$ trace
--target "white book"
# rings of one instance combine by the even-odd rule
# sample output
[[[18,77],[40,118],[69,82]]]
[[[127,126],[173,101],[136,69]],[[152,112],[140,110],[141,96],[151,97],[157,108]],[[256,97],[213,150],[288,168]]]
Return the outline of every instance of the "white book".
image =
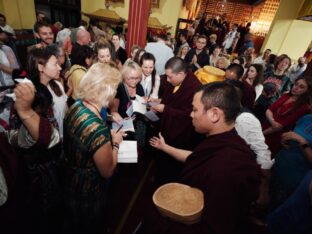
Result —
[[[134,96],[136,97],[135,101],[137,101],[141,103],[146,103],[145,99],[142,97],[138,95]]]
[[[130,105],[128,109],[127,108],[126,114],[129,116],[127,117],[132,117],[133,113],[133,106],[131,103],[131,107]]]
[[[138,161],[137,142],[138,141],[129,141],[126,140],[122,141],[119,147],[118,153],[118,157],[117,162],[120,163],[137,163]]]
[[[129,117],[133,116],[135,113],[139,113],[140,114],[145,115],[146,118],[153,122],[158,121],[159,119],[155,112],[151,111],[147,111],[147,106],[154,106],[160,104],[157,102],[152,102],[146,103],[144,99],[145,98],[139,97],[141,96],[136,95],[136,99],[132,101],[132,103],[130,107],[128,108],[126,112]]]
[[[147,111],[146,107],[146,103],[145,102],[141,102],[134,100],[133,102],[132,100],[133,112],[135,113],[139,113],[144,115],[146,112]]]

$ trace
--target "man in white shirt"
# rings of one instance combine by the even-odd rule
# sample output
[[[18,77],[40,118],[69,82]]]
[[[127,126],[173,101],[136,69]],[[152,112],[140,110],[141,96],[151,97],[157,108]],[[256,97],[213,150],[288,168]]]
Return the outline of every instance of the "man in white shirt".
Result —
[[[251,113],[247,112],[242,112],[237,116],[235,123],[235,128],[238,133],[238,135],[244,139],[256,156],[257,164],[261,165],[261,169],[268,170],[272,167],[273,163],[271,159],[271,153],[267,146],[259,120]]]
[[[0,14],[0,28],[4,31],[8,33],[12,34],[12,36],[15,36],[15,32],[14,32],[13,28],[6,24],[6,17],[2,14]]]
[[[155,56],[156,60],[155,66],[157,74],[161,75],[165,73],[165,65],[168,60],[174,56],[172,49],[168,47],[165,43],[166,40],[167,42],[167,36],[166,34],[162,34],[157,38],[157,42],[153,42],[147,43],[146,48],[145,46],[145,51],[151,53]]]
[[[235,24],[232,27],[232,28],[227,34],[225,37],[225,38],[222,45],[224,46],[224,47],[229,53],[232,52],[234,45],[233,47],[234,43],[234,39],[238,39],[239,33],[237,32],[238,26],[239,25]]]
[[[291,82],[294,83],[297,78],[306,70],[307,66],[307,64],[305,64],[305,60],[307,60],[303,57],[300,57],[298,60],[298,64],[296,64],[292,65],[288,71],[288,77],[289,77]]]
[[[239,136],[244,139],[247,144],[254,153],[256,158],[257,163],[260,165],[262,174],[260,189],[260,194],[257,202],[261,205],[268,203],[269,199],[268,194],[269,190],[270,170],[274,163],[274,160],[271,159],[271,153],[265,141],[261,125],[259,121],[253,114],[248,112],[248,109],[242,107],[241,113],[237,117],[235,121],[235,128]],[[231,80],[226,82],[234,86],[236,89],[240,97],[242,97],[243,89],[243,84],[239,81]]]

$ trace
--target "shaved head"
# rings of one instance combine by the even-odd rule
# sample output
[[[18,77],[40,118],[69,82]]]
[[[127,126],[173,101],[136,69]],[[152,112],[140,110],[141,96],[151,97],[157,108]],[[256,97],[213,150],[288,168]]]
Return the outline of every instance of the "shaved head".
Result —
[[[81,45],[88,45],[90,43],[91,39],[90,34],[87,30],[83,29],[79,29],[77,32],[76,37],[77,35],[77,43]]]

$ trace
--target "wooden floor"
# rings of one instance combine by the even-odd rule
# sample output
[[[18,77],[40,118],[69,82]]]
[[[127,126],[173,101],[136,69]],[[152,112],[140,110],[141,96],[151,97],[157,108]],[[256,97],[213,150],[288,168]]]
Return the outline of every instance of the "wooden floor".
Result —
[[[155,189],[153,181],[154,167],[154,162],[152,158],[141,154],[139,157],[139,164],[124,164],[118,165],[117,170],[111,182],[110,193],[110,197],[108,207],[108,214],[107,221],[109,234],[127,234],[134,233],[136,229],[139,225],[143,216],[144,218],[146,204],[152,197],[152,195]],[[251,234],[268,234],[268,233],[265,227],[250,223],[247,224]]]
[[[109,233],[114,233],[118,234],[123,233],[133,233],[141,221],[142,217],[144,217],[144,204],[149,201],[146,199],[152,199],[152,194],[154,190],[153,185],[153,176],[154,162],[151,158],[145,157],[139,157],[139,164],[124,164],[118,165],[116,173],[112,179],[110,190],[110,200],[108,206],[109,215],[108,220]]]

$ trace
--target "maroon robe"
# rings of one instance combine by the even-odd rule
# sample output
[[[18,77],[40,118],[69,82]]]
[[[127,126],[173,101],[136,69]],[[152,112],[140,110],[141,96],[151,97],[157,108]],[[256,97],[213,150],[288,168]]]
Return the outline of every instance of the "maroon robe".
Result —
[[[184,225],[162,217],[157,211],[155,207],[151,207],[143,226],[144,233],[155,233],[159,234],[166,233],[177,233],[181,234],[188,233],[196,233],[200,234],[204,233],[213,234],[236,234],[249,233],[244,228],[246,221],[247,213],[250,207],[251,202],[257,200],[260,180],[260,169],[255,160],[254,156],[245,142],[237,134],[235,130],[207,137],[194,151],[187,159],[184,169],[181,176],[180,182],[187,185],[201,189],[204,194],[204,207],[201,222],[193,225]]]
[[[162,102],[165,106],[163,112],[160,116],[160,125],[158,131],[161,132],[167,144],[179,148],[191,150],[197,145],[201,138],[195,131],[192,123],[192,119],[190,116],[192,109],[192,102],[194,94],[200,88],[201,84],[192,72],[188,72],[179,89],[173,94],[174,87],[167,82],[163,85]],[[177,177],[180,173],[183,165],[161,151],[157,151],[155,179],[158,184],[162,184],[171,181],[175,181]]]
[[[179,89],[173,94],[174,86],[171,85],[167,87],[162,96],[162,102],[165,106],[164,110],[161,116],[161,121],[160,130],[167,143],[175,147],[179,147],[185,149],[192,149],[194,146],[193,139],[195,131],[192,122],[190,115],[192,111],[192,103],[193,97],[195,93],[199,88],[201,84],[193,73],[189,72],[186,76]]]

